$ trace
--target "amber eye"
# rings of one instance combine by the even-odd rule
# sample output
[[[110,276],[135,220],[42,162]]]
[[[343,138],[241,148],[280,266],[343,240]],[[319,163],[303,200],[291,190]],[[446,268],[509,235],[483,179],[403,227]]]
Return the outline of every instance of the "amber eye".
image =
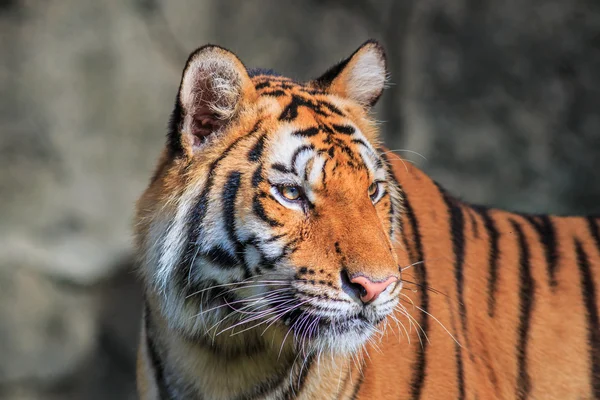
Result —
[[[380,188],[380,182],[373,182],[368,188],[368,194],[372,201],[374,202],[376,201],[379,194]]]
[[[279,187],[279,191],[284,198],[288,200],[293,201],[298,200],[301,196],[301,191],[299,187],[295,186],[281,186],[283,187]]]

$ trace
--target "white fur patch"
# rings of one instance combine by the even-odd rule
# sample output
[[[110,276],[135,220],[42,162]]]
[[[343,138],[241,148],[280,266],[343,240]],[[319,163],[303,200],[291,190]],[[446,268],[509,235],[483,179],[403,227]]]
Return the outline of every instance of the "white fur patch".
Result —
[[[309,143],[306,139],[301,136],[298,136],[291,134],[295,131],[299,129],[290,124],[283,127],[279,132],[274,135],[276,138],[272,145],[269,158],[270,165],[279,163],[291,169],[290,163],[294,153],[298,148]]]
[[[159,254],[155,276],[156,281],[161,291],[164,291],[171,277],[172,273],[180,259],[185,245],[187,241],[187,218],[200,192],[201,185],[197,183],[189,188],[179,199],[176,213],[168,225],[161,221],[153,222],[150,227],[150,236],[153,242],[149,244],[151,252],[153,250]]]
[[[244,259],[246,263],[246,265],[251,269],[249,270],[253,270],[261,264],[262,258],[261,253],[253,246],[247,246],[244,253]]]
[[[308,177],[308,183],[314,187],[322,177],[322,171],[325,163],[325,159],[322,155],[318,155],[313,158],[313,160]]]
[[[315,150],[311,150],[307,149],[299,153],[294,163],[294,167],[298,174],[302,176],[309,160],[313,158],[315,154]]]
[[[201,238],[198,238],[198,244],[202,250],[202,251],[207,252],[212,248],[217,246],[222,248],[232,255],[235,254],[235,249],[234,244],[230,241],[225,224],[225,220],[223,217],[223,204],[219,201],[210,201],[207,205],[207,211],[202,224],[203,226],[203,234]],[[212,190],[218,192],[218,188],[213,186]]]
[[[381,54],[378,49],[371,47],[356,55],[356,61],[349,71],[346,86],[347,97],[348,97],[362,104],[369,105],[369,103],[376,99],[383,90],[385,86],[386,76],[386,66]]]

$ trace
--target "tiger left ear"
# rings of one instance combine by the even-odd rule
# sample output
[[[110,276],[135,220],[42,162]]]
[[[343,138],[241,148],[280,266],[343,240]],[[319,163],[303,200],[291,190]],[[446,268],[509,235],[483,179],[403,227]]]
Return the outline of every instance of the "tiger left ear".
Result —
[[[339,96],[349,98],[366,107],[371,107],[378,101],[384,89],[387,76],[386,56],[383,48],[376,40],[369,40],[359,47],[350,57],[336,65],[330,69],[318,79],[314,81],[315,85],[331,94],[335,94]]]
[[[235,54],[221,47],[214,45],[206,45],[193,52],[189,57],[183,72],[175,108],[170,122],[169,135],[170,147],[177,153],[187,153],[192,154],[202,147],[209,136],[220,135],[239,113],[243,106],[252,102],[256,94],[255,89],[245,67]]]

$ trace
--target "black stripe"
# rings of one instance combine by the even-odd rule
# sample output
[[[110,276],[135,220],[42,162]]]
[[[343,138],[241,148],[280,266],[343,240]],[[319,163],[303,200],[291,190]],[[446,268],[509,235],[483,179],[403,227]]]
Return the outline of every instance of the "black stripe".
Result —
[[[328,102],[324,101],[323,100],[320,104],[331,112],[338,115],[339,116],[344,116],[344,114],[340,109],[336,107],[332,104]]]
[[[363,146],[369,150],[371,150],[370,148],[365,141],[361,139],[356,139],[356,138],[351,140],[352,143],[359,144]]]
[[[596,290],[588,256],[579,240],[575,238],[575,244],[581,284],[583,300],[586,310],[588,338],[590,370],[590,381],[593,398],[600,399],[600,325],[598,313],[598,306],[596,302]]]
[[[232,257],[240,261],[240,257],[243,252],[243,248],[242,244],[237,237],[235,223],[236,218],[235,217],[236,201],[241,181],[241,172],[235,171],[230,173],[226,183],[222,194],[223,208],[223,216],[225,224],[225,228],[227,232],[228,238],[235,247],[235,255]]]
[[[594,240],[597,249],[600,253],[600,234],[597,222],[597,218],[591,217],[587,217],[587,221],[590,232]]]
[[[316,101],[311,98],[306,98],[296,95],[292,95],[291,101],[285,108],[279,116],[279,120],[291,121],[297,118],[298,114],[298,107],[307,107],[315,113],[319,115],[327,117],[330,116],[327,111],[343,116],[343,113],[337,108],[331,104],[325,101]]]
[[[396,203],[394,199],[390,193],[390,207],[389,214],[390,228],[389,235],[393,240],[393,235],[396,228],[398,232],[403,232],[403,223],[402,219],[400,215],[400,211],[403,207],[404,204],[401,202]],[[391,185],[395,186],[398,196],[404,193],[399,183],[394,174],[391,163],[386,153],[379,149],[381,156],[385,161],[385,165],[386,169],[387,177]],[[383,164],[382,159],[378,157],[378,160]]]
[[[284,173],[290,173],[293,172],[284,165],[280,163],[275,163],[271,165],[271,168]]]
[[[327,124],[323,123],[319,125],[319,129],[320,129],[327,133],[328,136],[327,137],[324,141],[326,143],[331,143],[331,135],[333,135],[335,133],[332,128],[330,128]]]
[[[221,268],[226,269],[230,269],[236,267],[240,264],[240,261],[226,250],[217,245],[213,247],[207,251],[199,253],[196,257],[202,257]]]
[[[351,142],[362,146],[368,151],[374,162],[377,169],[380,169],[384,167],[384,163],[383,160],[379,157],[377,153],[370,148],[364,140],[360,139],[352,139]]]
[[[357,381],[354,387],[352,394],[350,398],[352,400],[357,400],[360,389],[364,381],[365,376],[364,375],[364,370],[363,372],[361,367],[361,373],[359,373],[359,376]]]
[[[459,399],[464,399],[465,397],[464,367],[463,364],[462,352],[459,343],[455,342],[455,353],[457,372],[458,398]],[[449,298],[446,298],[447,302],[448,308],[450,314],[451,322],[451,327],[455,337],[457,337],[457,331],[454,314],[453,312],[451,303]]]
[[[458,306],[463,336],[468,348],[469,338],[467,328],[467,312],[464,297],[464,270],[465,248],[465,241],[464,234],[465,224],[463,211],[460,205],[444,191],[440,188],[442,196],[448,208],[450,229],[454,258],[454,263],[455,281],[457,293]],[[459,387],[459,398],[464,399],[465,392],[464,383],[464,375],[462,355],[462,348],[456,345],[457,371],[457,376]]]
[[[310,164],[312,168],[312,164],[309,162],[306,163],[303,176],[304,181],[308,181],[309,171],[309,164]]]
[[[258,187],[258,186],[263,180],[262,174],[263,168],[263,164],[259,165],[255,171],[252,176],[251,183],[254,188]]]
[[[515,397],[518,399],[527,399],[531,386],[530,379],[527,368],[528,342],[528,337],[534,300],[535,283],[531,273],[529,244],[527,242],[521,225],[512,219],[510,221],[516,235],[520,255],[519,260],[519,270],[520,288],[519,293],[520,309],[519,324],[517,332],[518,337],[517,350],[517,374],[518,378]]]
[[[255,85],[255,89],[258,90],[265,88],[270,86],[270,82],[268,81],[264,81]]]
[[[319,129],[316,127],[311,127],[306,129],[294,131],[291,135],[306,137],[311,137],[316,135],[319,133]]]
[[[415,274],[418,281],[423,287],[427,287],[427,274],[424,260],[424,256],[419,229],[419,225],[408,199],[405,199],[404,207],[412,230],[414,243],[415,253],[411,263],[422,262],[414,266]],[[411,399],[418,399],[421,397],[426,375],[426,369],[427,365],[426,352],[428,345],[427,340],[422,340],[422,346],[417,348],[417,353],[411,381]],[[429,333],[429,320],[426,313],[429,312],[429,299],[427,290],[421,290],[421,307],[424,311],[421,315],[420,325],[425,335]]]
[[[284,244],[284,245],[279,255],[270,258],[266,256],[263,251],[260,247],[260,243],[255,243],[254,246],[261,255],[261,267],[265,269],[274,269],[276,266],[276,264],[286,257],[290,256],[292,254],[297,251],[298,247],[296,245],[299,240],[295,239]]]
[[[468,347],[467,312],[464,297],[464,269],[465,247],[464,234],[465,224],[463,210],[456,200],[449,196],[444,190],[440,188],[441,193],[448,209],[449,216],[450,232],[452,243],[454,257],[454,271],[461,325],[463,334]]]
[[[165,381],[164,366],[153,339],[153,328],[151,325],[150,308],[146,299],[144,307],[144,320],[146,336],[146,344],[152,366],[155,372],[154,380],[157,386],[161,400],[171,400],[172,397]]]
[[[499,239],[500,235],[493,219],[486,208],[477,206],[471,208],[480,215],[483,220],[485,229],[486,229],[489,243],[488,262],[489,267],[488,286],[488,314],[490,317],[494,317],[495,310],[498,272],[499,250]]]
[[[266,134],[262,134],[259,138],[255,144],[248,153],[248,160],[252,162],[256,162],[259,161],[263,153],[266,138]]]
[[[298,115],[298,107],[303,104],[302,99],[297,96],[293,95],[291,101],[281,113],[278,119],[288,121],[294,120]]]
[[[472,209],[471,208],[467,208],[467,215],[468,213],[470,219],[471,229],[473,233],[474,238],[478,239],[479,237],[479,233],[478,224]]]
[[[306,381],[306,379],[312,366],[312,364],[314,360],[314,356],[310,355],[301,369],[300,375],[298,377],[298,382],[296,386],[297,390],[297,393],[301,393],[302,390]]]
[[[284,234],[279,234],[272,236],[269,238],[262,241],[262,243],[270,243],[275,241],[281,238],[286,236],[285,232]]]
[[[354,150],[341,140],[338,139],[334,141],[334,142],[338,149],[349,156],[349,158],[356,160],[357,158],[354,152]],[[364,162],[361,157],[361,162],[362,160],[364,164]]]
[[[463,364],[462,351],[461,346],[457,343],[455,343],[455,350],[457,365],[457,372],[458,394],[459,394],[458,399],[465,399],[465,392],[464,369]]]
[[[258,194],[256,194],[253,199],[253,210],[256,215],[271,226],[274,227],[279,227],[283,225],[280,222],[272,218],[267,215],[261,202],[259,197],[265,197]]]
[[[293,173],[297,175],[298,175],[298,171],[296,169],[295,164],[298,157],[302,152],[314,150],[314,145],[310,144],[312,145],[303,145],[297,148],[294,153],[291,160],[291,168]]]
[[[270,393],[277,389],[288,376],[287,371],[278,371],[276,375],[268,378],[262,381],[257,385],[253,387],[248,391],[240,394],[236,396],[233,400],[245,400],[258,399],[271,398]]]
[[[327,185],[326,181],[327,177],[326,166],[330,159],[325,159],[321,168],[321,172],[323,189],[327,189]],[[312,207],[310,208],[314,208],[314,204],[313,204],[309,202],[307,203]]]
[[[347,125],[341,125],[333,124],[332,126],[334,130],[340,133],[348,135],[351,135],[355,133],[355,131],[354,127]]]
[[[394,234],[398,232],[402,232],[404,228],[402,219],[400,215],[404,205],[403,197],[399,200],[392,196],[389,191],[389,206],[388,217],[390,226],[389,233],[390,238],[393,242],[396,239]],[[397,191],[396,196],[404,196],[401,191],[400,187],[395,178],[390,178],[395,186]]]
[[[262,95],[267,96],[278,97],[283,96],[287,93],[282,90],[274,90],[272,91],[265,91],[260,94]]]
[[[557,286],[556,271],[558,258],[557,249],[556,236],[554,227],[549,216],[542,215],[540,216],[525,216],[525,217],[535,229],[543,246],[548,270],[549,285],[553,288]]]

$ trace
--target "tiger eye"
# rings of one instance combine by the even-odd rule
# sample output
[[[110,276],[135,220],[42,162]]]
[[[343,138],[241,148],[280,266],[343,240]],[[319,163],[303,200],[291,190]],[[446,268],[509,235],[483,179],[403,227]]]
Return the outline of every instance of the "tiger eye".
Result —
[[[370,197],[374,197],[378,190],[378,184],[377,182],[373,182],[368,188],[368,194]]]
[[[280,189],[281,195],[287,199],[292,201],[297,200],[300,196],[300,189],[296,186],[285,186]]]

